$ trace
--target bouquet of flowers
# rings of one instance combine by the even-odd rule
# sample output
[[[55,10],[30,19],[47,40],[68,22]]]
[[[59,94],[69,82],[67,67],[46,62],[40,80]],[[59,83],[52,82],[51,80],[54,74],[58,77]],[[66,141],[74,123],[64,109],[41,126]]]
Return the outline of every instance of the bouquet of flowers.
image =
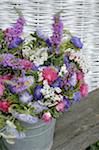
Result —
[[[27,37],[22,36],[25,23],[24,17],[21,14],[14,25],[4,30],[0,29],[0,128],[5,128],[3,133],[1,129],[0,135],[4,137],[9,143],[13,143],[13,139],[21,138],[25,137],[23,122],[31,124],[35,123],[40,119],[44,120],[46,123],[50,122],[52,118],[57,118],[63,112],[68,110],[73,103],[80,101],[81,97],[88,95],[88,86],[84,80],[84,75],[88,70],[87,65],[83,56],[78,52],[82,49],[83,45],[79,37],[74,36],[68,31],[64,29],[62,20],[61,19],[60,13],[56,13],[53,18],[52,30],[52,34],[53,35],[49,36],[38,30]]]

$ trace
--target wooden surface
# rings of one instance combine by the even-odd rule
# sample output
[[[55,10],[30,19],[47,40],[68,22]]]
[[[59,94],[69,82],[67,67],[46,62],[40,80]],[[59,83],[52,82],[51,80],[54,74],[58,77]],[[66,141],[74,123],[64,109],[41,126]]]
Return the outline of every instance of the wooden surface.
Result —
[[[54,143],[52,149],[53,150],[83,150],[91,144],[97,142],[95,141],[99,140],[99,89],[97,89],[89,94],[88,97],[84,98],[81,102],[77,104],[77,103],[73,105],[69,112],[64,113],[64,115],[60,117],[57,121],[55,134],[54,139]]]

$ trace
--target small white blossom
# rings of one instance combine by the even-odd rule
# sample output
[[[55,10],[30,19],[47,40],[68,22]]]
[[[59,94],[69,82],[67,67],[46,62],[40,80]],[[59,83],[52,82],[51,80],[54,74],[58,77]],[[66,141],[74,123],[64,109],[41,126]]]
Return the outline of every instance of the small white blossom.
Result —
[[[61,68],[61,69],[59,73],[59,76],[64,76],[64,73],[65,75],[68,71],[65,64],[64,63],[62,67]]]
[[[38,79],[38,83],[39,82],[43,80],[42,72],[39,72],[38,77],[39,75]]]
[[[61,93],[61,89],[59,87],[55,87],[54,89],[57,93]]]
[[[59,101],[63,100],[63,96],[60,94],[58,93],[61,93],[61,89],[58,87],[53,88],[55,87],[51,87],[49,86],[47,81],[45,79],[43,82],[44,87],[43,85],[43,89],[41,89],[41,91],[44,97],[45,100],[46,98],[46,101],[44,102],[41,101],[40,103],[44,104],[43,105],[51,107],[51,106],[55,106]]]

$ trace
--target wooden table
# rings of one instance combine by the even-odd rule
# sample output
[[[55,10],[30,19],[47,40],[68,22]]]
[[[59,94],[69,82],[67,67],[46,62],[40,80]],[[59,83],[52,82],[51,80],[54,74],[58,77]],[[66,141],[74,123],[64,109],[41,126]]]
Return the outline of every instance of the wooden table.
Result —
[[[89,93],[88,97],[85,98],[79,103],[74,104],[68,112],[66,112],[57,120],[55,134],[54,138],[54,142],[53,146],[51,150],[85,150],[85,148],[99,140],[99,89],[98,89],[94,91],[90,93]]]

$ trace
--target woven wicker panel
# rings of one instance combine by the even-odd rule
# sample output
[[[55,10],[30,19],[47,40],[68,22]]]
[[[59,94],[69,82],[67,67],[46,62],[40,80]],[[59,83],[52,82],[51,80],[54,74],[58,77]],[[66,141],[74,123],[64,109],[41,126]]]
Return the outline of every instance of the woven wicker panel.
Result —
[[[27,21],[26,27],[25,28],[25,32],[32,32],[37,28],[41,28],[44,32],[51,33],[51,29],[52,17],[50,16],[56,12],[62,10],[62,16],[64,23],[64,25],[74,33],[81,37],[85,44],[84,48],[81,52],[85,54],[89,61],[90,70],[91,70],[87,76],[86,77],[87,82],[89,83],[90,91],[98,87],[99,87],[99,0],[91,0],[89,1],[83,0],[36,0],[0,0],[0,27],[4,28],[8,26],[9,24],[14,22],[17,18],[15,10],[12,8],[15,6],[21,9]]]

